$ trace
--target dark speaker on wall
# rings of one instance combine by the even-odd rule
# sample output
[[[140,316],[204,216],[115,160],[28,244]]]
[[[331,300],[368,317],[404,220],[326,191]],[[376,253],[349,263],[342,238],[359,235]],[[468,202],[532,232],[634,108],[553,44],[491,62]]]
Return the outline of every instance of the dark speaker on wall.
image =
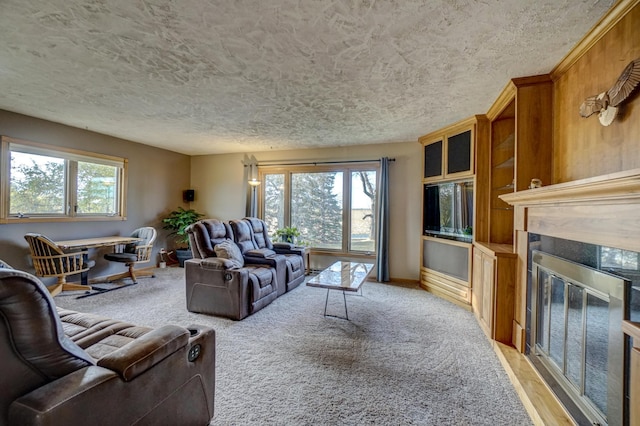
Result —
[[[195,190],[191,189],[190,189],[183,191],[183,195],[184,201],[189,202],[191,202],[195,200]]]

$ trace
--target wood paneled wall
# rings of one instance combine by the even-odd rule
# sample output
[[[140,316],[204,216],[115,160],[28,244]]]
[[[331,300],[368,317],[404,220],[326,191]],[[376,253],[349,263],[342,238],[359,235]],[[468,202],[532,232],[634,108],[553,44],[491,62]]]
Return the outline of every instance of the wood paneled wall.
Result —
[[[612,86],[630,61],[640,57],[640,1],[622,1],[618,6],[631,9],[607,33],[593,44],[587,43],[590,35],[586,36],[583,44],[589,44],[587,50],[569,66],[565,68],[561,62],[552,75],[554,82],[554,184],[640,167],[640,90],[637,89],[613,123],[607,127],[601,125],[596,114],[586,118],[581,117],[578,112],[581,104],[585,98],[604,92]]]

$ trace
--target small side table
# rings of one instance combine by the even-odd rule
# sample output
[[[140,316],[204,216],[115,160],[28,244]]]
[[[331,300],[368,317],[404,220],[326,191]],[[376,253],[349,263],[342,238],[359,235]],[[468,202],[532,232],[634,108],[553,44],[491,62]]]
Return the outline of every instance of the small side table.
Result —
[[[304,248],[305,264],[305,275],[309,275],[311,273],[310,262],[310,248],[308,247],[302,247]]]

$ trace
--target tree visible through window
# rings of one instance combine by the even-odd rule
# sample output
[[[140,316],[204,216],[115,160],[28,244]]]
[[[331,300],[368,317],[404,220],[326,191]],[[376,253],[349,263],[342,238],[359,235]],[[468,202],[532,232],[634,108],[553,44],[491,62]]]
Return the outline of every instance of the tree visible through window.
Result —
[[[18,152],[11,152],[10,182],[10,205],[9,213],[13,215],[24,214],[64,214],[65,206],[64,200],[65,164],[64,160],[56,158]]]
[[[112,166],[85,162],[78,162],[78,184],[77,213],[82,214],[101,214],[110,215],[117,213],[117,187],[118,169]]]
[[[320,173],[292,173],[291,178],[292,183],[291,190],[291,226],[298,228],[304,241],[311,246],[317,248],[342,249],[342,210],[343,193],[342,182],[343,172],[322,172]]]
[[[342,167],[326,168],[322,170],[318,167],[300,167],[285,171],[268,170],[263,172],[263,218],[267,224],[270,235],[274,235],[276,230],[288,226],[296,227],[300,233],[299,241],[313,248],[344,251],[375,252],[374,236],[375,224],[374,210],[376,195],[376,180],[377,172],[370,165],[366,168]]]
[[[376,223],[375,218],[376,184],[376,171],[356,171],[352,172],[351,211],[351,228],[349,246],[350,250],[371,252],[375,252],[375,240],[374,235]]]
[[[276,230],[285,227],[285,187],[285,174],[267,174],[264,179],[264,220],[267,225],[270,234],[274,235]]]
[[[1,156],[10,158],[8,170],[2,178],[5,194],[1,218],[56,218],[88,216],[119,217],[124,215],[124,206],[123,193],[126,161],[119,158],[68,150],[58,149],[3,137]]]

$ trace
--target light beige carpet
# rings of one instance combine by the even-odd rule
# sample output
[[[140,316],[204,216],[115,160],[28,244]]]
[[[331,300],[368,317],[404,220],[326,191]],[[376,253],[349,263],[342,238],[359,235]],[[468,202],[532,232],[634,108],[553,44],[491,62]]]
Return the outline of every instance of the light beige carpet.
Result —
[[[472,314],[417,288],[371,282],[365,283],[363,297],[347,295],[350,321],[322,316],[326,290],[302,285],[257,313],[240,322],[192,313],[186,310],[183,268],[158,269],[157,278],[142,278],[137,285],[81,300],[69,293],[54,298],[59,306],[84,312],[90,312],[146,326],[204,324],[213,327],[217,332],[216,387],[214,425],[527,425],[531,423],[507,376]],[[328,313],[344,314],[342,293],[331,292]]]

